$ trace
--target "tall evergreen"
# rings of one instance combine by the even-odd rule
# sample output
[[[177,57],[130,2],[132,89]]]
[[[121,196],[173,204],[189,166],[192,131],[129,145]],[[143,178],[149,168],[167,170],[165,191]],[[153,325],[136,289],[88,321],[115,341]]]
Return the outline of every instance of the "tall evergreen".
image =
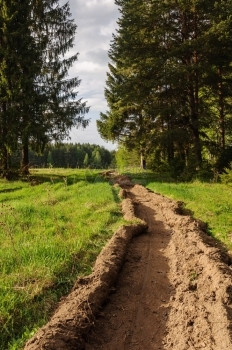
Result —
[[[34,25],[32,34],[36,37],[37,41],[40,45],[42,54],[42,64],[40,74],[36,76],[35,82],[38,95],[38,103],[39,109],[35,110],[33,114],[34,118],[33,124],[30,117],[26,121],[27,126],[22,128],[23,132],[22,141],[24,153],[23,151],[22,167],[27,169],[28,161],[28,146],[30,142],[35,149],[43,149],[46,143],[51,140],[60,141],[67,137],[69,132],[72,127],[81,125],[85,127],[88,122],[84,119],[84,115],[88,110],[87,105],[77,98],[78,93],[77,89],[80,83],[77,77],[71,78],[68,76],[70,68],[78,57],[77,53],[68,57],[67,56],[68,51],[73,47],[76,29],[76,25],[71,17],[69,3],[60,6],[58,0],[52,0],[48,1],[40,0],[40,6],[34,9],[33,15]]]
[[[9,165],[9,156],[13,149],[17,148],[19,126],[21,119],[20,115],[28,100],[31,93],[31,81],[34,77],[34,72],[37,68],[34,59],[39,60],[41,56],[36,47],[34,39],[31,35],[29,28],[30,24],[29,16],[30,8],[28,0],[23,0],[20,2],[12,0],[12,1],[1,0],[0,5],[0,154],[1,166],[6,172]],[[25,98],[25,91],[26,87],[30,87],[27,91],[27,98]]]
[[[66,137],[71,127],[81,125],[86,126],[87,122],[84,118],[84,114],[88,109],[85,104],[77,98],[77,88],[80,82],[78,78],[69,78],[68,73],[70,68],[77,59],[77,53],[68,57],[68,52],[73,46],[76,26],[71,17],[69,4],[60,5],[58,0],[41,0],[35,1],[23,0],[19,2],[15,0],[1,0],[0,5],[0,111],[0,155],[1,167],[6,172],[10,165],[9,160],[10,153],[18,147],[22,147],[22,158],[21,167],[23,172],[27,173],[29,164],[28,151],[29,145],[36,150],[42,149],[49,140],[61,140]]]
[[[151,104],[153,99],[152,90],[154,87],[154,80],[151,87],[150,73],[150,64],[146,65],[146,61],[142,63],[141,58],[141,54],[145,58],[150,56],[151,50],[155,50],[155,44],[149,33],[149,23],[148,19],[149,12],[148,1],[143,2],[136,0],[132,1],[115,1],[120,7],[121,16],[118,22],[119,28],[117,33],[114,37],[109,54],[112,63],[109,66],[109,72],[106,84],[105,94],[109,107],[109,111],[105,114],[101,113],[101,119],[98,123],[99,132],[107,139],[117,140],[124,143],[129,147],[136,148],[140,154],[142,159],[141,164],[145,165],[144,159],[148,146],[149,141],[146,136],[145,130],[153,130],[155,121],[151,116]],[[143,68],[141,70],[141,63]]]
[[[109,53],[110,63],[105,92],[109,109],[107,113],[101,114],[101,119],[98,123],[99,132],[107,139],[117,140],[126,145],[131,144],[132,139],[138,150],[142,144],[147,154],[159,154],[160,159],[171,164],[182,162],[183,167],[190,167],[196,170],[203,166],[203,161],[207,150],[213,156],[213,144],[221,149],[225,148],[229,141],[230,130],[225,122],[230,120],[231,110],[231,91],[229,82],[231,78],[231,3],[221,1],[193,0],[189,1],[173,0],[163,2],[156,0],[147,0],[142,2],[138,0],[116,0],[121,16],[118,22],[119,27],[113,39]],[[218,135],[218,139],[212,140],[213,131]]]

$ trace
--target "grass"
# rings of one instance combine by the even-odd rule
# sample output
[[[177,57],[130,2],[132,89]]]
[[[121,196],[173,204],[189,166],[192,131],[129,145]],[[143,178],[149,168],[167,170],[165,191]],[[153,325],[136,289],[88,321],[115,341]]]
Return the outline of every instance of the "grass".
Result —
[[[222,242],[231,252],[232,250],[232,187],[229,185],[218,183],[206,183],[197,181],[186,183],[162,182],[159,175],[158,180],[156,175],[148,171],[136,171],[128,173],[134,181],[143,185],[154,191],[173,199],[183,201],[187,209],[191,211],[194,217],[200,219],[208,224],[208,230],[211,235]]]
[[[121,225],[123,221],[121,215],[117,190],[104,181],[97,171],[81,170],[45,169],[34,171],[32,175],[23,181],[8,182],[0,179],[0,241],[1,245],[0,258],[0,350],[17,350],[22,347],[25,341],[42,325],[47,321],[59,298],[70,290],[77,277],[89,274],[96,257],[116,228]]]

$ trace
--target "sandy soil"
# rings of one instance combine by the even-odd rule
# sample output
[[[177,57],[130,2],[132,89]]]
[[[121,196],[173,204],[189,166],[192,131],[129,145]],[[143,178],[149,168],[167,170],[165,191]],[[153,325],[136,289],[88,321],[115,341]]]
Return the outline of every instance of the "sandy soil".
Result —
[[[199,349],[216,350],[232,350],[232,280],[231,257],[210,237],[205,232],[205,225],[185,214],[180,203],[168,199],[158,194],[153,193],[141,186],[132,184],[128,178],[119,176],[114,180],[122,187],[121,194],[124,198],[122,209],[127,220],[133,219],[135,215],[142,220],[138,225],[123,228],[117,232],[98,258],[91,276],[78,281],[73,291],[61,304],[48,325],[44,327],[27,343],[25,350],[47,349],[68,350],[80,349],[91,350],[170,350],[195,350]]]
[[[85,349],[90,350],[100,349],[109,350],[167,350],[171,349],[180,350],[194,349],[221,350],[232,349],[231,329],[232,301],[231,258],[217,247],[217,243],[204,233],[204,224],[193,220],[191,217],[183,215],[180,203],[172,201],[160,195],[150,192],[142,186],[136,185],[132,187],[119,177],[118,181],[124,189],[123,193],[124,197],[132,199],[135,209],[136,216],[144,220],[148,225],[148,231],[139,236],[134,238],[129,248],[125,263],[115,287],[97,320],[91,332],[86,338]]]

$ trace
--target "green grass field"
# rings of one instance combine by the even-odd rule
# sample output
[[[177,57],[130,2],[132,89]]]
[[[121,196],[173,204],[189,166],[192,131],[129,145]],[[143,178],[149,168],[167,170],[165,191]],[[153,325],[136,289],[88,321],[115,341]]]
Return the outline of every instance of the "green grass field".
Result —
[[[0,256],[0,349],[19,350],[26,340],[35,330],[46,322],[59,298],[70,290],[77,277],[89,274],[98,253],[112,234],[123,222],[121,214],[117,190],[105,181],[96,170],[84,170],[45,169],[34,171],[30,177],[24,181],[8,181],[0,180],[0,241],[1,245]]]
[[[89,274],[97,255],[115,230],[123,223],[118,196],[118,189],[112,186],[102,178],[98,171],[87,170],[42,169],[33,171],[30,177],[20,181],[10,181],[0,180],[0,329],[0,350],[18,350],[22,348],[26,340],[41,326],[46,323],[60,297],[69,292],[78,277]],[[190,183],[174,183],[163,182],[152,173],[147,171],[133,172],[129,173],[133,180],[146,186],[154,191],[175,199],[183,201],[194,216],[208,223],[210,233],[225,244],[232,251],[232,187],[228,185],[203,183],[197,181]]]
[[[182,201],[185,203],[185,207],[191,211],[193,216],[207,223],[208,225],[208,232],[214,237],[222,242],[232,252],[232,186],[228,184],[214,183],[206,183],[197,181],[186,183],[164,182],[161,181],[161,175],[157,180],[157,176],[151,172],[147,171],[134,172],[128,173],[134,181],[143,185],[154,191],[162,194],[173,199]]]

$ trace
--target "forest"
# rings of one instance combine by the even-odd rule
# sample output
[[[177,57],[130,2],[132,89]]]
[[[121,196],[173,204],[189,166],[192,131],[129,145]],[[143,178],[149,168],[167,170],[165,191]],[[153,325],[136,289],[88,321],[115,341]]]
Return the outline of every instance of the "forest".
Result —
[[[29,166],[32,168],[83,168],[102,169],[106,169],[110,167],[115,167],[115,151],[110,151],[105,148],[101,146],[87,143],[82,144],[64,143],[59,144],[48,144],[42,154],[37,153],[31,149],[29,149]],[[20,161],[21,157],[20,152],[15,152],[11,158],[11,163],[14,169],[20,167]]]
[[[148,167],[161,172],[168,171],[190,179],[200,171],[221,172],[232,160],[232,16],[232,1],[174,0],[165,1],[151,0],[142,1],[136,0],[116,0],[120,13],[117,31],[113,38],[109,52],[109,71],[106,82],[105,95],[108,105],[108,111],[102,114],[97,126],[100,133],[106,140],[116,140],[127,150],[136,150],[141,157],[141,167]]]
[[[98,130],[103,139],[116,142],[119,146],[118,155],[119,163],[126,158],[131,163],[160,172],[169,172],[177,178],[190,179],[202,171],[211,174],[221,173],[225,167],[229,167],[232,156],[232,1],[216,0],[171,0],[167,1],[149,0],[114,0],[119,10],[118,28],[112,39],[109,51],[109,67],[105,89],[105,96],[108,106],[107,111],[100,114],[100,118],[97,122]],[[21,162],[17,163],[16,170],[27,175],[31,163],[30,154],[44,154],[54,158],[54,149],[47,154],[46,146],[51,144],[58,145],[67,138],[72,127],[86,127],[89,121],[86,117],[89,107],[78,95],[77,89],[80,83],[78,77],[69,78],[69,70],[78,58],[78,53],[71,54],[77,27],[72,18],[69,3],[61,5],[58,0],[18,1],[1,0],[0,13],[0,173],[5,178],[14,168],[14,153],[20,154]],[[87,158],[99,158],[99,151],[93,157],[90,151]],[[84,160],[76,162],[76,166],[85,166]],[[47,163],[54,163],[48,159]]]

